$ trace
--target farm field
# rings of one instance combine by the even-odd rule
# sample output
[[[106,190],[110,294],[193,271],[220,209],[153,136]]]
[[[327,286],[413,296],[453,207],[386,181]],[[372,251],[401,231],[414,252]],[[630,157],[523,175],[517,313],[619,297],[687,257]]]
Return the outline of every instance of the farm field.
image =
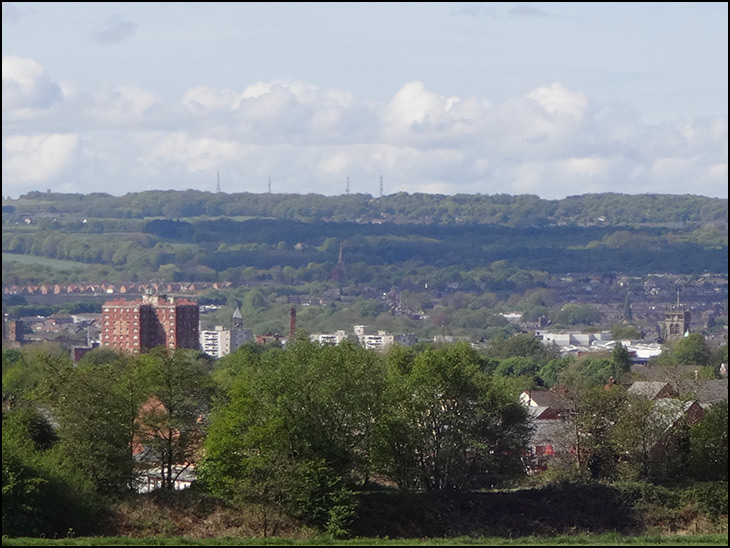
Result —
[[[2,252],[2,261],[7,262],[16,261],[21,264],[28,265],[35,265],[46,266],[58,270],[81,269],[85,269],[90,267],[90,265],[86,263],[76,261],[62,260],[29,255],[9,253]]]

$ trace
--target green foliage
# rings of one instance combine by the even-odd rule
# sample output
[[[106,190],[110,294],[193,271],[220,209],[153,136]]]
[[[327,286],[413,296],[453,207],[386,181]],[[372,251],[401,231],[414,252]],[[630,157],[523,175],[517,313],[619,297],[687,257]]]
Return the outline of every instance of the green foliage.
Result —
[[[555,358],[550,361],[539,369],[538,376],[544,385],[548,387],[556,386],[558,384],[561,372],[573,363],[573,357],[565,357],[563,358]]]
[[[558,357],[559,353],[556,347],[546,346],[533,335],[529,333],[519,333],[506,338],[499,337],[491,340],[487,352],[487,357],[502,359],[517,357],[527,358],[541,366]]]
[[[660,363],[671,365],[710,365],[712,358],[712,352],[708,346],[703,335],[699,333],[692,333],[678,340],[673,344],[668,352],[663,352],[659,359]]]
[[[628,373],[631,369],[631,358],[628,349],[619,342],[617,342],[614,346],[611,357],[614,367],[615,373]]]
[[[630,325],[622,323],[623,324],[614,324],[611,328],[611,334],[613,340],[637,340],[642,338],[641,331],[637,327]]]
[[[89,486],[82,474],[60,465],[54,447],[55,437],[50,431],[47,421],[34,410],[27,408],[15,410],[3,410],[2,447],[2,520],[3,535],[19,536],[62,535],[71,529],[90,534],[103,509],[102,502]]]
[[[264,507],[277,507],[298,516],[315,526],[339,534],[345,530],[352,509],[346,486],[358,477],[366,481],[369,475],[374,428],[382,406],[384,374],[381,362],[377,355],[353,343],[345,342],[337,346],[321,347],[299,337],[286,350],[272,349],[260,354],[248,352],[237,356],[228,396],[216,405],[206,443],[206,456],[201,469],[201,476],[214,492],[231,500],[253,501]]]
[[[388,406],[379,437],[379,456],[381,468],[403,488],[420,488],[432,491],[455,491],[492,483],[514,472],[529,431],[525,410],[483,372],[480,357],[466,344],[456,344],[423,352],[411,357],[400,352],[391,362]]]
[[[570,303],[563,306],[556,315],[554,321],[556,324],[569,326],[578,325],[586,325],[588,326],[597,324],[602,320],[603,315],[591,305],[586,305]]]
[[[152,455],[162,473],[162,488],[172,489],[179,473],[174,471],[174,465],[184,463],[192,463],[196,461],[205,436],[205,424],[203,417],[208,412],[214,388],[204,362],[197,352],[185,349],[168,350],[159,346],[139,358],[148,382],[149,398],[142,407],[138,419],[138,440]]]
[[[692,473],[695,478],[704,481],[727,481],[728,477],[728,402],[724,401],[713,405],[706,413],[700,422],[693,426],[690,431],[690,448]],[[725,505],[725,512],[727,512],[727,494],[726,492]]]
[[[124,396],[116,387],[119,381],[119,371],[110,365],[90,365],[64,369],[46,378],[42,388],[41,401],[49,406],[54,419],[58,424],[59,441],[55,448],[61,465],[82,474],[99,493],[110,494],[122,494],[131,488],[134,463],[129,445],[129,418],[126,412]]]

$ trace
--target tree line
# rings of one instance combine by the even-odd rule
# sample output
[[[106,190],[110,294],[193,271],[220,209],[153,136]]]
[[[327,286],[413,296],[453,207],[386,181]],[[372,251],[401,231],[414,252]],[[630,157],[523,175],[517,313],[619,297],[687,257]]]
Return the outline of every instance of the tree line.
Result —
[[[68,213],[88,218],[135,219],[149,217],[178,218],[208,216],[245,216],[308,221],[325,219],[331,221],[384,220],[402,223],[439,224],[479,223],[519,227],[538,227],[559,224],[579,225],[592,224],[622,225],[664,223],[727,223],[727,200],[693,195],[672,195],[652,194],[630,195],[611,193],[572,196],[558,200],[546,200],[534,195],[480,194],[446,195],[402,192],[376,197],[366,194],[351,194],[336,196],[266,193],[216,193],[191,190],[181,190],[132,192],[118,197],[103,193],[73,194],[29,192],[18,199],[3,201],[3,215],[27,215],[39,212],[61,214]]]
[[[457,493],[510,484],[525,475],[525,451],[532,428],[526,409],[517,399],[522,390],[553,385],[570,399],[577,451],[568,461],[563,475],[580,481],[630,479],[650,480],[727,480],[727,405],[714,408],[698,426],[683,430],[682,444],[655,463],[643,449],[663,431],[663,425],[651,423],[653,403],[633,398],[620,385],[609,392],[603,387],[609,377],[625,382],[630,380],[628,352],[619,344],[611,355],[584,359],[560,358],[554,349],[525,334],[495,340],[483,354],[466,343],[393,348],[386,354],[377,354],[348,341],[337,346],[319,346],[301,332],[287,347],[246,345],[216,362],[196,351],[155,349],[138,357],[100,349],[89,352],[74,366],[63,348],[45,343],[3,351],[3,532],[11,535],[62,534],[70,527],[81,534],[102,517],[115,500],[133,495],[142,476],[153,474],[163,489],[171,489],[184,467],[196,465],[198,487],[234,505],[246,505],[274,527],[280,515],[294,516],[310,526],[337,535],[345,535],[358,507],[356,492],[389,485],[406,492]],[[704,343],[698,339],[673,347],[665,360],[693,359]]]

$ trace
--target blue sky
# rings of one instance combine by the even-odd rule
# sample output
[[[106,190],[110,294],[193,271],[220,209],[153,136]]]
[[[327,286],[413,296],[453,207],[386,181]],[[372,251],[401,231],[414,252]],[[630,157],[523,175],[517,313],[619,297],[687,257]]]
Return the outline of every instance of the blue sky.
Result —
[[[266,192],[270,176],[273,192],[342,194],[349,178],[351,191],[377,195],[382,174],[384,192],[532,194],[551,199],[592,192],[699,194],[727,198],[728,3],[4,3],[3,8],[3,194],[15,197],[32,190],[124,193],[152,189],[216,190],[218,175],[224,192]]]

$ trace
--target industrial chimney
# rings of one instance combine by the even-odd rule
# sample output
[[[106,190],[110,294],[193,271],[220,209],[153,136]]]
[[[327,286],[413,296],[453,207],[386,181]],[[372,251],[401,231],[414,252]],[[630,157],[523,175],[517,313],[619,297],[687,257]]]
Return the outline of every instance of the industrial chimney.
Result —
[[[296,327],[296,310],[293,306],[290,310],[290,332],[289,336],[290,340],[293,340],[294,338]]]

